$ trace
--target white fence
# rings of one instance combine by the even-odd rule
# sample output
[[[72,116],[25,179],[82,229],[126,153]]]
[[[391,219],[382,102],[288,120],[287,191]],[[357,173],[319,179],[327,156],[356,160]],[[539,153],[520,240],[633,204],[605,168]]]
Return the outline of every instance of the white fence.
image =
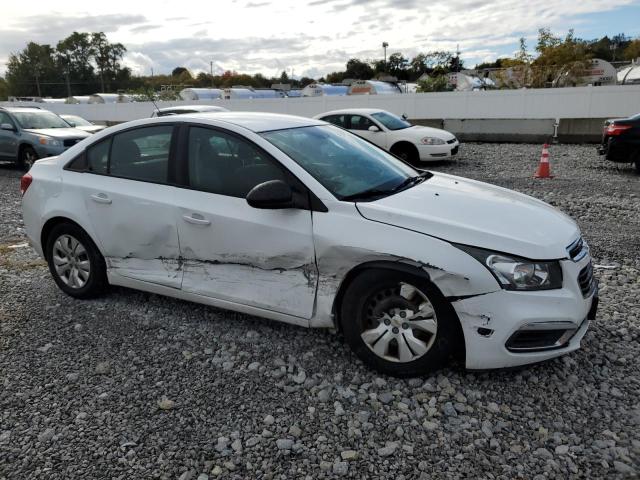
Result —
[[[309,117],[326,111],[344,108],[362,108],[371,107],[384,109],[399,114],[405,114],[412,119],[551,119],[620,117],[640,113],[640,85],[624,86],[508,90],[390,95],[334,96],[299,98],[230,100],[190,102],[158,102],[159,108],[177,105],[186,105],[195,103],[220,105],[235,111],[254,111],[284,113]],[[114,104],[32,104],[59,113],[76,114],[93,121],[104,122],[121,122],[150,116],[155,106],[150,102]]]

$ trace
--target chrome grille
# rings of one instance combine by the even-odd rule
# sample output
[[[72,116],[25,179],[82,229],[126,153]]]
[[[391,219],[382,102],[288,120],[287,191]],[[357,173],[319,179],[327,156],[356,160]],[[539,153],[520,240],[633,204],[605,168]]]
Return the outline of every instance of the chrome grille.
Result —
[[[575,262],[580,261],[589,251],[587,243],[582,239],[584,238],[580,237],[572,243],[567,247],[567,251],[570,258]]]
[[[584,268],[580,270],[578,277],[578,283],[581,291],[584,297],[588,297],[592,292],[594,286],[593,271],[593,267],[590,261]]]

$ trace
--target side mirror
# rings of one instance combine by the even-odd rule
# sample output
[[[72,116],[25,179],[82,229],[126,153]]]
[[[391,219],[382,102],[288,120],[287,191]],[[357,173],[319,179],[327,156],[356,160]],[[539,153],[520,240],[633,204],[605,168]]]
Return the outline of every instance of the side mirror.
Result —
[[[249,205],[255,208],[266,209],[283,209],[294,207],[293,196],[293,192],[290,186],[281,180],[272,180],[257,185],[246,195],[246,200]]]
[[[368,128],[368,131],[373,132],[379,132],[380,130],[377,126],[373,125]]]
[[[406,121],[408,119],[407,115],[403,113],[402,115],[402,119]]]
[[[12,124],[8,123],[2,123],[4,124],[0,124],[0,130],[14,131],[15,133],[16,129]]]
[[[71,127],[75,127],[77,126],[75,122],[71,120],[66,120],[66,121]]]

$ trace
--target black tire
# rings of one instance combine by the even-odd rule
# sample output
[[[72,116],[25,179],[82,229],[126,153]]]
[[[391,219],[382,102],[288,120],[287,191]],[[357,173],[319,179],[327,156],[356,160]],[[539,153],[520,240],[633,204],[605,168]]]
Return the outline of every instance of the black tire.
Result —
[[[103,293],[108,285],[106,273],[106,265],[104,259],[95,244],[82,228],[72,223],[61,223],[53,227],[46,240],[45,255],[52,275],[55,282],[62,291],[73,297],[82,299],[93,298]],[[74,262],[69,272],[74,268],[78,271],[82,270],[76,266],[76,261],[81,260],[84,265],[87,261],[89,266],[88,273],[83,279],[79,272],[74,278],[80,279],[75,287],[70,273],[66,276],[58,272],[58,268],[64,268],[64,263],[56,267],[56,263],[62,257],[55,254],[60,252],[61,245],[56,245],[57,240],[68,238],[75,239],[84,250]],[[78,283],[82,280],[82,286]]]
[[[399,144],[395,145],[391,148],[391,153],[413,166],[419,165],[419,154],[416,147],[410,144],[404,143]]]
[[[340,320],[345,339],[356,355],[367,365],[381,373],[401,378],[421,376],[439,369],[447,364],[460,345],[459,323],[451,306],[434,285],[424,278],[399,272],[380,270],[366,270],[352,281],[345,293],[340,310]],[[416,288],[430,303],[435,314],[437,329],[426,352],[412,361],[390,361],[375,353],[372,348],[364,341],[362,335],[365,330],[370,332],[382,326],[380,322],[377,326],[371,323],[372,313],[371,308],[372,302],[378,301],[380,293],[396,288],[399,284],[408,284]],[[407,326],[403,325],[399,328],[395,328],[394,334],[403,336],[403,329]],[[383,298],[382,302],[388,300]]]
[[[26,145],[20,149],[18,161],[19,167],[26,171],[30,169],[38,158],[37,152],[30,146]]]

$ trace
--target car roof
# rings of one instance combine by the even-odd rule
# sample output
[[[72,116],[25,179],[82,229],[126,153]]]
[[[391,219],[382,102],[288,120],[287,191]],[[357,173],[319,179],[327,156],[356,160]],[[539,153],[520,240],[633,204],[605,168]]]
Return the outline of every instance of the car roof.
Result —
[[[13,106],[9,106],[7,107],[0,107],[3,109],[10,112],[42,112],[47,111],[37,107],[25,107]]]
[[[225,107],[213,105],[180,105],[178,106],[166,107],[158,109],[157,112],[176,111],[186,110],[191,111],[217,111],[217,109],[225,109]]]
[[[208,113],[197,113],[180,115],[179,121],[200,120],[214,119],[242,127],[257,133],[261,132],[322,125],[326,125],[326,122],[297,116],[270,113],[254,112],[210,112]]]
[[[349,109],[345,109],[335,110],[327,112],[320,114],[322,116],[340,114],[369,114],[381,112],[386,112],[385,110],[373,108],[353,108]]]

